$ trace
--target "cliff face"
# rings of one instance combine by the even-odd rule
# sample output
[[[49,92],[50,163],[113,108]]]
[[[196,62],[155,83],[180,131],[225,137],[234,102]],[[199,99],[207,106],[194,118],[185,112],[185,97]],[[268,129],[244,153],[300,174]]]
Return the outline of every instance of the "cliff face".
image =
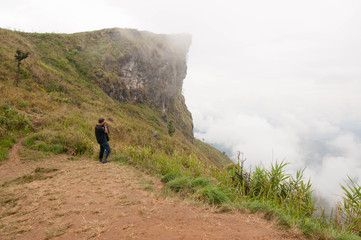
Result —
[[[185,34],[175,35],[163,35],[129,29],[107,29],[93,32],[74,34],[73,37],[80,39],[75,47],[79,51],[72,57],[77,58],[90,58],[88,62],[91,67],[88,68],[87,75],[93,81],[97,82],[106,93],[112,98],[121,102],[142,103],[147,103],[152,106],[161,109],[164,113],[164,119],[172,119],[187,137],[193,138],[193,128],[191,115],[186,106],[182,94],[182,85],[187,72],[187,66],[186,62],[188,50],[191,43],[191,37]]]
[[[108,84],[102,86],[109,96],[120,101],[139,102],[147,102],[156,107],[161,108],[166,112],[169,108],[169,103],[173,97],[181,94],[183,80],[186,76],[187,67],[186,64],[186,57],[190,43],[190,39],[181,35],[175,36],[158,36],[131,30],[111,29],[113,30],[105,30],[101,32],[102,37],[109,37],[109,45],[117,45],[113,42],[118,42],[122,44],[128,44],[137,43],[126,49],[120,54],[107,54],[103,59],[103,70],[96,73],[98,79]],[[177,44],[176,37],[184,39],[183,45]],[[105,73],[114,73],[112,77]]]

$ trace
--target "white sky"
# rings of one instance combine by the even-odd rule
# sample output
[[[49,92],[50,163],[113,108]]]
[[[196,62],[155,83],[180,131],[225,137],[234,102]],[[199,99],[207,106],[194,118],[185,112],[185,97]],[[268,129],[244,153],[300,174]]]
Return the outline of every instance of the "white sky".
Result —
[[[177,33],[184,32],[192,34],[193,40],[188,59],[188,75],[184,84],[184,93],[188,107],[193,114],[197,137],[228,150],[232,157],[238,149],[246,154],[248,165],[254,165],[261,161],[266,165],[273,160],[286,160],[292,163],[291,168],[307,167],[307,174],[321,193],[325,195],[336,194],[340,191],[339,184],[349,175],[361,181],[361,16],[361,0],[296,0],[212,1],[130,0],[125,1],[111,0],[50,1],[40,0],[1,0],[0,27],[27,31],[46,32],[79,32],[114,27],[124,27],[163,33]]]

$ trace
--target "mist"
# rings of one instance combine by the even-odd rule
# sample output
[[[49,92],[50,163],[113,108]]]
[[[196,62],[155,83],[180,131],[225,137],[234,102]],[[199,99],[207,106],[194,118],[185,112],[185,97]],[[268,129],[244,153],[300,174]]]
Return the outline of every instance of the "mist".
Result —
[[[340,185],[348,175],[360,183],[361,169],[361,44],[361,14],[361,2],[357,0],[290,1],[286,0],[230,1],[168,1],[164,0],[104,1],[21,1],[4,2],[0,11],[0,27],[26,31],[47,32],[64,32],[68,33],[114,27],[133,28],[161,33],[190,33],[193,39],[188,58],[188,75],[184,82],[184,95],[188,106],[193,115],[196,137],[218,147],[234,160],[237,151],[244,152],[247,167],[262,163],[267,166],[272,162],[284,160],[291,163],[288,168],[291,172],[300,168],[306,168],[305,175],[311,178],[317,193],[333,200],[341,193]]]

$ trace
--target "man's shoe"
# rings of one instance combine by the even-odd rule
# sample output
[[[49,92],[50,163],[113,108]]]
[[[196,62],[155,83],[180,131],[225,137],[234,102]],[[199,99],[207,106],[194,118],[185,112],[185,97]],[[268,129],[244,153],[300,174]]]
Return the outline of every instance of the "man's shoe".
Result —
[[[108,156],[106,154],[101,162],[104,163],[102,164],[107,163],[107,160]]]

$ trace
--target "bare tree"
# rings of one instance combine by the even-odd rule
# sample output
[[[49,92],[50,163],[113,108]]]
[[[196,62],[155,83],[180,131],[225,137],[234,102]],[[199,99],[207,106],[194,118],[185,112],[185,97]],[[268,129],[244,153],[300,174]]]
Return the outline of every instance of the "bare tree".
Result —
[[[18,88],[19,83],[20,73],[20,71],[21,61],[28,57],[29,53],[30,52],[23,52],[22,50],[18,49],[16,51],[15,58],[17,61],[17,65],[18,69],[17,72],[16,81],[15,83]]]

